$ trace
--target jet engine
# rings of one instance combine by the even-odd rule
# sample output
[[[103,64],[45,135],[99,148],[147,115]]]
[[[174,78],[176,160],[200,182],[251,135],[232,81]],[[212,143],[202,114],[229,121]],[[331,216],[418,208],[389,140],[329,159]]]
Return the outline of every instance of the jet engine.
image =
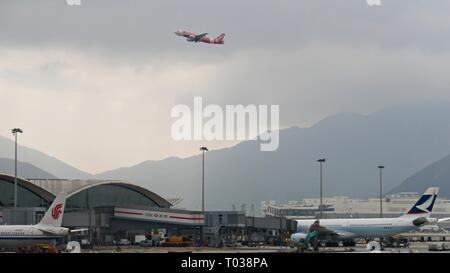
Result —
[[[424,217],[420,217],[414,220],[413,221],[412,223],[416,226],[421,226],[428,223],[430,221],[426,220],[428,219]]]

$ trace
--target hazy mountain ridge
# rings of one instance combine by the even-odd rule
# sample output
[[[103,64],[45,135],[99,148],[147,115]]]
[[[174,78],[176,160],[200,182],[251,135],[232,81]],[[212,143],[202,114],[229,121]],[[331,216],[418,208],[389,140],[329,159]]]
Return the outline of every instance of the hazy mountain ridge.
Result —
[[[40,169],[44,170],[49,173],[60,178],[71,178],[75,179],[78,178],[83,179],[93,177],[88,173],[80,170],[67,164],[60,160],[54,157],[48,155],[35,149],[30,148],[21,146],[19,141],[18,150],[18,160],[20,161],[29,163]],[[11,140],[4,137],[0,136],[0,157],[5,158],[14,159],[14,141]]]
[[[402,192],[406,191],[411,192],[417,192],[422,193],[427,187],[432,186],[436,186],[440,188],[439,196],[450,197],[450,155],[429,165],[423,169],[414,174],[408,178],[400,185],[392,190],[392,192]]]
[[[343,195],[355,197],[371,197],[378,194],[378,165],[385,165],[383,182],[385,191],[423,191],[425,187],[437,185],[441,187],[440,196],[450,197],[450,190],[445,184],[447,175],[446,160],[430,173],[425,168],[425,174],[410,176],[433,162],[450,154],[450,126],[446,118],[450,116],[450,104],[442,103],[392,108],[367,115],[344,113],[326,118],[309,128],[292,127],[280,131],[280,146],[276,152],[261,152],[258,140],[245,141],[233,147],[206,152],[206,205],[208,209],[231,209],[232,204],[239,205],[245,203],[258,205],[263,200],[274,200],[285,201],[317,196],[319,192],[319,166],[316,159],[326,157],[324,172],[324,195]],[[142,185],[165,197],[182,197],[184,201],[181,206],[199,210],[201,201],[201,154],[185,158],[170,157],[159,161],[149,160],[130,167],[124,167],[101,173],[94,176],[72,167],[57,159],[30,148],[19,146],[19,160],[32,164],[19,163],[19,176],[23,177],[123,179]],[[0,157],[7,157],[0,167],[13,174],[13,163],[12,159],[14,142],[0,136]],[[439,181],[430,180],[437,173]]]
[[[52,179],[56,179],[57,177],[45,171],[40,169],[33,165],[26,162],[24,162],[18,161],[18,177],[23,178],[35,178]],[[0,158],[0,173],[4,173],[9,174],[13,176],[14,174],[14,160],[12,159],[4,158]]]
[[[450,114],[450,106],[444,103],[393,108],[366,115],[350,113],[339,114],[325,119],[310,128],[302,128],[294,127],[280,131],[280,148],[274,152],[260,152],[258,141],[245,141],[231,148],[207,152],[206,157],[206,205],[211,209],[230,209],[232,204],[253,203],[258,204],[262,200],[296,200],[306,197],[318,196],[319,186],[319,172],[317,158],[327,157],[324,172],[324,195],[344,195],[356,197],[366,197],[375,196],[378,191],[378,164],[386,165],[384,172],[384,188],[391,191],[409,176],[439,158],[450,154],[450,128],[446,119]],[[95,176],[99,178],[121,178],[139,183],[164,196],[181,196],[185,200],[184,205],[188,207],[199,208],[201,193],[201,155],[183,159],[171,158],[161,161],[147,161],[131,167],[112,170]],[[450,196],[450,192],[441,191],[441,195]]]

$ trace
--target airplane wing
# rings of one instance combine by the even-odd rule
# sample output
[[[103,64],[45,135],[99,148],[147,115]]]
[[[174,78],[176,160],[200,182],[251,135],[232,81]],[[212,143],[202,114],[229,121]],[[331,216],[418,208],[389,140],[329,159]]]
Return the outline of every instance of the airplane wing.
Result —
[[[59,234],[59,232],[50,227],[51,228],[47,228],[43,226],[39,227],[36,228],[46,233],[55,234]],[[81,229],[74,229],[70,230],[70,233],[76,233],[90,230],[87,228],[83,228]]]
[[[437,223],[450,222],[450,218],[441,218],[439,219],[438,219]]]
[[[337,235],[337,232],[328,228],[321,226],[319,226],[316,230],[319,236],[320,235]]]
[[[347,238],[355,237],[355,234],[347,231],[338,230],[334,230],[336,236],[337,235],[338,237]]]
[[[316,232],[317,230],[317,237],[320,239],[327,240],[332,239],[336,239],[339,237],[343,238],[354,237],[355,234],[337,229],[331,229],[323,226],[319,226],[314,229]]]
[[[197,35],[194,37],[194,41],[197,42],[201,40],[199,39],[201,39],[209,33],[204,33],[202,34]]]
[[[54,229],[50,227],[48,228],[40,226],[41,227],[35,227],[39,230],[45,233],[55,234],[55,235],[59,234],[57,230],[54,230]]]
[[[72,233],[76,233],[90,230],[87,228],[83,228],[81,229],[73,229],[69,231]]]
[[[309,232],[317,232],[317,237],[320,238],[325,238],[338,236],[338,233],[335,231],[320,225],[314,225],[310,227]]]

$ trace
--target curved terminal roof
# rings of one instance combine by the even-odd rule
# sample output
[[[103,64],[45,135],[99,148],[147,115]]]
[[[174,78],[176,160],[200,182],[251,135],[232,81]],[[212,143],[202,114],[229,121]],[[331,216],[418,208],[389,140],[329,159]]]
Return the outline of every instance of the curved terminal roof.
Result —
[[[170,207],[172,204],[168,201],[155,193],[142,187],[125,181],[115,180],[77,180],[55,179],[28,179],[18,178],[18,185],[33,192],[49,202],[52,202],[55,196],[62,191],[66,191],[69,197],[87,189],[102,185],[114,185],[119,186],[133,190],[145,196],[155,202],[160,207]],[[6,174],[0,173],[0,179],[14,184],[14,176]]]
[[[49,202],[52,202],[55,197],[56,196],[43,188],[40,187],[36,185],[25,179],[18,177],[17,180],[18,185],[32,192]],[[14,176],[8,175],[9,174],[0,173],[0,180],[6,181],[12,183],[14,183]]]

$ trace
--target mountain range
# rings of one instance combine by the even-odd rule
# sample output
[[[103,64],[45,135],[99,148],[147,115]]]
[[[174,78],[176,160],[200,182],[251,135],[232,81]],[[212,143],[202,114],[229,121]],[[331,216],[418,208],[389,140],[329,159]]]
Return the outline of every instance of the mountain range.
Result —
[[[445,103],[429,104],[390,108],[367,115],[348,113],[339,114],[325,119],[309,128],[289,128],[280,131],[280,148],[274,152],[260,152],[258,141],[245,141],[231,148],[211,151],[206,154],[205,179],[205,201],[207,209],[230,209],[232,204],[239,205],[245,203],[259,205],[260,200],[298,200],[305,197],[319,196],[319,166],[316,160],[325,156],[324,175],[324,195],[342,195],[354,197],[372,197],[378,195],[379,185],[379,172],[377,165],[386,165],[383,174],[383,184],[386,192],[397,187],[412,174],[438,159],[450,154],[450,124],[446,121],[450,114],[450,106]],[[146,161],[131,167],[115,169],[95,176],[99,178],[111,178],[131,180],[150,188],[165,196],[177,195],[184,198],[184,205],[190,208],[199,208],[201,200],[201,155],[183,159],[171,158],[159,161]],[[441,190],[441,194],[450,198],[450,191]],[[434,181],[427,180],[425,184],[434,185]]]
[[[230,209],[234,203],[237,207],[244,203],[259,205],[262,200],[289,201],[319,195],[319,163],[315,160],[325,157],[323,186],[325,196],[343,195],[353,197],[372,197],[378,195],[379,179],[378,165],[386,166],[383,172],[383,183],[385,192],[400,191],[415,191],[422,192],[427,186],[441,186],[440,196],[450,197],[450,189],[446,184],[446,177],[450,177],[449,173],[450,165],[450,125],[447,120],[450,115],[450,104],[443,102],[390,108],[366,115],[353,113],[343,113],[329,117],[308,128],[291,127],[280,131],[280,148],[273,152],[261,152],[258,140],[245,141],[233,147],[207,152],[205,156],[205,201],[207,209],[218,210]],[[74,178],[121,179],[140,184],[165,197],[180,197],[184,199],[181,206],[192,209],[199,209],[201,202],[201,189],[202,159],[201,154],[182,159],[173,157],[157,161],[146,161],[133,166],[115,169],[98,174],[92,175],[72,167],[57,159],[30,148],[20,147],[20,160],[30,163],[54,176],[61,178]],[[13,142],[0,136],[0,157],[11,158]],[[443,162],[432,163],[443,157]]]
[[[25,162],[18,161],[17,163],[18,171],[18,176],[22,178],[35,178],[52,179],[56,179],[57,177],[41,169],[40,169],[29,163]],[[7,174],[14,175],[14,165],[15,163],[13,159],[4,158],[0,158],[0,173],[5,173]]]
[[[436,186],[440,188],[440,192],[439,196],[445,195],[443,196],[449,197],[450,189],[450,155],[440,160],[434,162],[418,172],[408,178],[400,185],[392,190],[391,192],[398,192],[407,191],[422,192],[426,188],[432,185]]]
[[[20,161],[29,163],[40,169],[53,175],[54,176],[62,178],[85,179],[91,177],[91,174],[82,171],[76,168],[71,166],[56,158],[34,149],[19,145],[18,148],[18,157]],[[5,158],[14,159],[14,141],[4,137],[0,136],[0,158]],[[19,174],[22,176],[24,174]]]

